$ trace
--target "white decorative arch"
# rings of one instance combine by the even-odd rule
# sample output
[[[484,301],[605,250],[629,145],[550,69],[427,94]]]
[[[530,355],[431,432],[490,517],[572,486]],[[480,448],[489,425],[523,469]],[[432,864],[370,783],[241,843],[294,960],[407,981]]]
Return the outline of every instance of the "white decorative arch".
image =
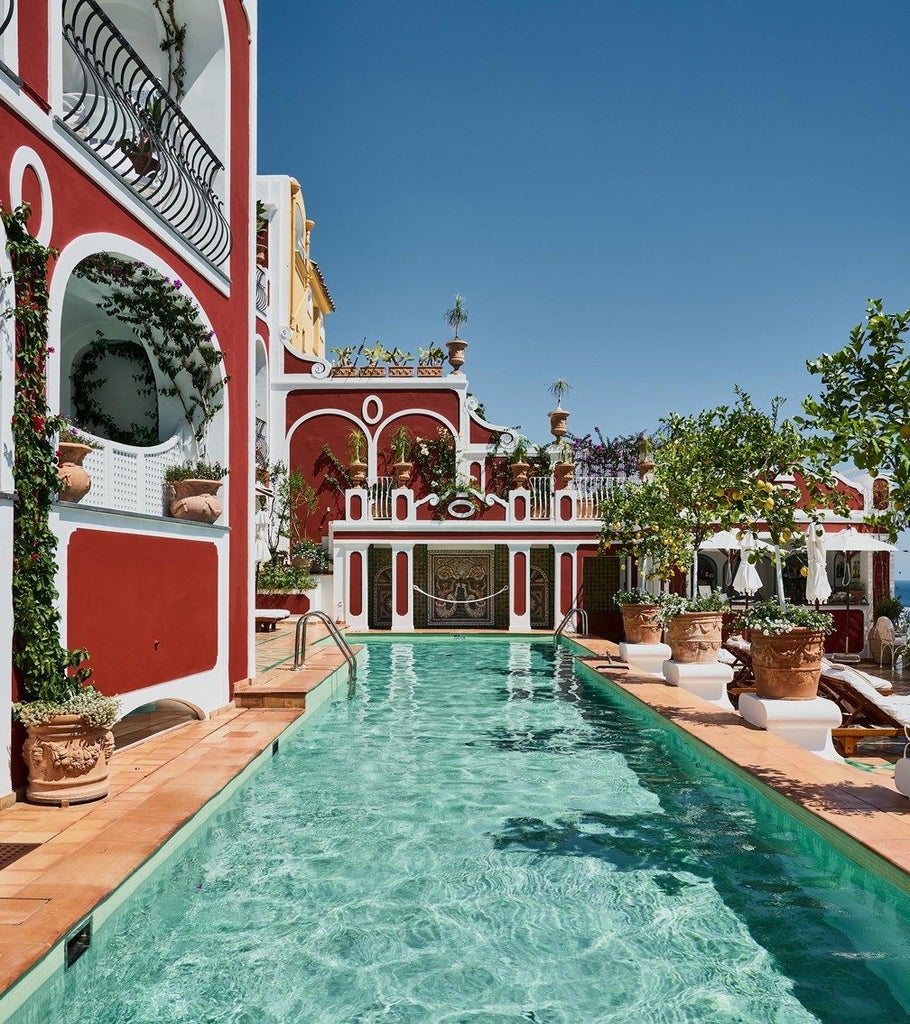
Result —
[[[10,163],[9,186],[11,202],[14,209],[22,203],[24,177],[28,168],[35,172],[39,184],[41,203],[41,223],[37,230],[30,224],[30,231],[41,245],[48,246],[51,240],[53,225],[53,197],[48,173],[40,156],[35,150],[27,146],[21,146],[16,150]]]
[[[48,358],[48,404],[54,411],[60,408],[60,383],[63,366],[60,341],[62,336],[64,301],[68,285],[75,269],[86,258],[99,253],[109,253],[142,263],[169,279],[179,279],[179,274],[159,255],[127,237],[107,232],[98,232],[79,236],[61,250],[57,259],[53,265],[49,291],[49,319],[48,324],[51,347],[55,349]],[[224,388],[222,406],[215,418],[211,435],[212,446],[209,455],[212,460],[226,463],[229,449],[229,388]],[[183,292],[194,302],[200,321],[213,332],[212,343],[216,349],[221,350],[213,325],[202,303],[190,287],[184,281]],[[223,361],[218,371],[224,376],[225,370]]]
[[[324,416],[337,416],[350,422],[361,429],[367,441],[367,451],[368,477],[375,477],[377,464],[375,442],[371,436],[368,424],[358,417],[344,410],[332,408],[325,408],[307,413],[296,420],[289,428],[286,434],[287,451],[290,455],[290,447],[293,435],[302,425],[313,419]]]

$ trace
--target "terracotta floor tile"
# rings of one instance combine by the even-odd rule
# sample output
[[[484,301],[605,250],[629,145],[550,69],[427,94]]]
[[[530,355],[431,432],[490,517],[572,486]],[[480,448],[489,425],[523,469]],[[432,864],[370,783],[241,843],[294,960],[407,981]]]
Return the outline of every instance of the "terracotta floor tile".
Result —
[[[20,925],[49,901],[45,899],[23,898],[19,897],[7,898],[0,897],[0,925]]]

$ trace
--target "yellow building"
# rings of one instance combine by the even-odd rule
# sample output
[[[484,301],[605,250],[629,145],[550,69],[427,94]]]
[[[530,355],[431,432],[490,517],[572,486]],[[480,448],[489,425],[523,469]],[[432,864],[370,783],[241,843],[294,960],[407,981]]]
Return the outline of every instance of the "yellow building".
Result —
[[[293,334],[290,344],[302,353],[319,357],[325,357],[325,316],[334,311],[335,307],[318,265],[310,256],[310,240],[314,221],[307,219],[301,187],[295,179],[290,178],[290,196],[291,222],[289,263],[290,267],[289,325]]]

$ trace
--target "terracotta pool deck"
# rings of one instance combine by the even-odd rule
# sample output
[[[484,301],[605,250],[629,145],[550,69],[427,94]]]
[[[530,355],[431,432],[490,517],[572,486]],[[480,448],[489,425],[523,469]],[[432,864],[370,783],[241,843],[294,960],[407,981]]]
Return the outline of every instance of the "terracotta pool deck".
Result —
[[[258,706],[228,708],[206,721],[192,722],[116,753],[111,763],[111,794],[104,801],[67,808],[53,808],[17,803],[0,812],[0,853],[4,844],[36,844],[35,848],[0,870],[0,994],[38,962],[190,819],[304,713],[305,696],[344,664],[335,645],[312,648],[306,670],[293,673],[293,621],[271,633],[256,633],[257,677],[237,691],[238,699]],[[605,654],[617,658],[617,648],[611,642],[570,637],[591,652],[585,663],[649,707],[756,778],[862,844],[901,871],[910,871],[910,801],[896,792],[890,777],[847,765],[833,764],[750,726],[733,713],[724,712],[659,679],[606,665]]]

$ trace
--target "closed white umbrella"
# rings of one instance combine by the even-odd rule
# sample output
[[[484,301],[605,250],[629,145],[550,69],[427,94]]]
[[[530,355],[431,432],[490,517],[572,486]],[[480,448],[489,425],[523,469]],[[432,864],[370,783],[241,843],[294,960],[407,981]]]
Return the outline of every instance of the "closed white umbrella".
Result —
[[[255,518],[255,563],[261,564],[269,561],[271,554],[268,542],[268,533],[270,518],[268,511],[264,508],[257,511]]]
[[[738,593],[751,596],[763,587],[761,579],[755,566],[748,556],[758,550],[758,545],[752,533],[748,531],[744,533],[742,541],[738,542],[741,552],[741,560],[733,581],[733,589]]]
[[[832,591],[827,575],[825,539],[824,531],[814,524],[810,524],[806,534],[808,570],[808,575],[806,585],[806,603],[826,602]]]

